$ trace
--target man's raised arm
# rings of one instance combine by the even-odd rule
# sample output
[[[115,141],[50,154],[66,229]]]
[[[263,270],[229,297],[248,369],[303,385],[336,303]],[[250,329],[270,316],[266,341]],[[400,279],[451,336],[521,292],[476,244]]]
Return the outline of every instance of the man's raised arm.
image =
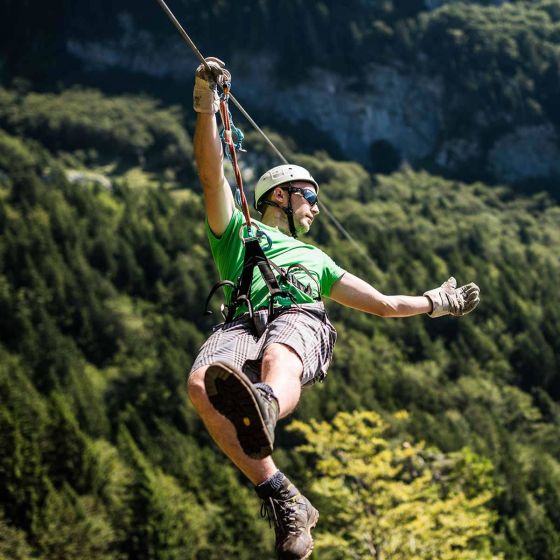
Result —
[[[230,77],[222,62],[218,59],[210,57],[206,59],[213,71],[212,75],[201,64],[196,71],[195,84],[193,95],[193,106],[197,114],[197,119],[194,138],[194,151],[200,180],[203,188],[205,205],[209,226],[215,235],[220,236],[224,233],[230,221],[234,208],[234,202],[230,186],[224,174],[223,167],[223,152],[217,124],[215,114],[219,109],[219,99],[217,91],[217,81],[225,78],[228,82]]]

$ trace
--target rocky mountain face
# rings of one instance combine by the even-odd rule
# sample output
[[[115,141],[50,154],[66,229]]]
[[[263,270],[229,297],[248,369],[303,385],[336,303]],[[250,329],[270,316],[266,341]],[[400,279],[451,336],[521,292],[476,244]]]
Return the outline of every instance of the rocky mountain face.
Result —
[[[560,176],[560,140],[555,126],[545,121],[519,125],[512,119],[511,126],[489,140],[483,132],[484,124],[477,128],[477,115],[471,115],[475,126],[463,134],[447,122],[448,118],[445,112],[446,90],[444,81],[437,75],[422,75],[413,68],[372,64],[363,69],[363,78],[359,80],[316,67],[296,82],[285,83],[275,72],[276,62],[272,53],[238,53],[228,62],[233,71],[235,96],[250,109],[259,109],[260,114],[270,114],[275,122],[286,121],[296,132],[298,126],[313,127],[333,139],[345,158],[358,161],[376,171],[389,171],[403,163],[430,168],[470,180],[480,178],[490,181],[511,183],[535,179],[550,179]],[[100,41],[83,41],[78,38],[67,39],[66,50],[82,62],[85,68],[92,70],[118,69],[185,84],[185,101],[188,105],[193,70],[197,63],[189,49],[179,41],[171,27],[168,40],[163,41],[149,30],[137,28],[131,15],[121,14],[119,20],[122,33],[113,39]]]
[[[394,147],[404,160],[414,162],[429,156],[437,147],[437,141],[443,116],[438,108],[443,91],[441,82],[437,79],[430,79],[420,75],[405,74],[386,66],[372,65],[366,68],[363,82],[318,68],[311,68],[303,81],[283,87],[278,77],[272,74],[273,62],[267,55],[252,57],[251,67],[243,69],[235,78],[237,89],[243,97],[256,107],[273,111],[294,125],[303,122],[311,123],[320,130],[335,138],[338,145],[346,157],[368,164],[372,155],[371,145],[382,140]]]

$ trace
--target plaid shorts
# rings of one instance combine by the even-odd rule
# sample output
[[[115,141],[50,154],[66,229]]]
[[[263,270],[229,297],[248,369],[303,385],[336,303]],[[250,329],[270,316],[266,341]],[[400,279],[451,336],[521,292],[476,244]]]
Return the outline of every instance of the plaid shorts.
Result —
[[[302,361],[303,366],[302,385],[308,386],[325,379],[332,358],[333,350],[336,339],[336,330],[329,321],[322,303],[294,305],[283,310],[267,325],[268,313],[266,309],[255,312],[256,337],[253,333],[248,315],[244,315],[233,321],[216,326],[214,332],[202,346],[191,369],[191,373],[199,368],[219,361],[230,365],[242,371],[254,382],[259,382],[261,364],[264,350],[272,343],[281,343],[293,349]]]

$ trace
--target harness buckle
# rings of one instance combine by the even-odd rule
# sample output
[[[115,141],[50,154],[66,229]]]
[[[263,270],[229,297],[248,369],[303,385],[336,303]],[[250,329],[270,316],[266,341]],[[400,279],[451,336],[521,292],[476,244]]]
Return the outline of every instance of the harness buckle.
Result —
[[[272,240],[268,234],[262,230],[258,224],[253,221],[250,229],[246,222],[243,222],[240,227],[238,233],[239,237],[244,245],[248,242],[257,239],[258,242],[264,250],[269,250],[272,246]],[[266,245],[264,246],[261,245],[261,239],[266,238]],[[255,235],[252,234],[251,228],[255,228]],[[247,236],[245,236],[244,229],[247,229]]]

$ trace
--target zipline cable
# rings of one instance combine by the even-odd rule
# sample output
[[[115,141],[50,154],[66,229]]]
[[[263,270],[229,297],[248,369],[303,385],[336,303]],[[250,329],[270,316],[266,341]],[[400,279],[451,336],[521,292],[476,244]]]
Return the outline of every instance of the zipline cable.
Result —
[[[207,71],[212,74],[212,70],[201,53],[167,5],[164,0],[156,0],[185,41],[190,47],[195,55],[204,66]],[[282,161],[282,162],[287,164],[288,162],[281,152],[276,147],[264,132],[252,118],[234,96],[233,94],[229,93],[229,98],[253,127],[260,133],[265,140]]]
[[[177,30],[183,39],[189,46],[195,55],[208,72],[213,73],[211,68],[200,51],[167,5],[164,0],[156,0],[160,6]],[[367,260],[374,270],[378,270],[377,266],[366,251],[353,237],[336,218],[322,200],[321,205],[326,214],[336,227],[353,245]],[[260,134],[283,163],[288,164],[289,162],[273,143],[262,129],[257,124],[234,96],[229,91],[229,98],[253,127]]]

